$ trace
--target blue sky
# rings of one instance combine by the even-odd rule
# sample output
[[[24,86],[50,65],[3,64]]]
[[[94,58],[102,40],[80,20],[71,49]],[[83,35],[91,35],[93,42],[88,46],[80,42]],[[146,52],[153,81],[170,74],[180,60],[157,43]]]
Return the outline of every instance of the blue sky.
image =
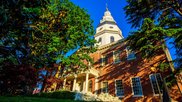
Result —
[[[126,4],[127,4],[125,0],[113,0],[115,1],[107,0],[69,0],[71,1],[75,4],[81,7],[82,8],[86,9],[86,10],[91,17],[91,18],[94,22],[93,24],[94,28],[96,28],[102,18],[102,15],[103,17],[105,10],[106,12],[106,3],[107,1],[108,8],[116,22],[117,22],[117,24],[122,31],[123,35],[126,38],[127,37],[129,32],[131,31],[131,27],[130,24],[127,23],[125,15],[123,8]]]
[[[79,6],[82,8],[84,8],[91,17],[91,18],[94,22],[93,25],[96,30],[96,28],[102,18],[102,16],[103,16],[106,9],[106,3],[107,3],[109,11],[110,11],[113,17],[117,23],[117,24],[121,30],[124,37],[126,38],[126,37],[130,34],[128,33],[136,29],[132,28],[131,29],[131,24],[128,24],[127,22],[125,13],[123,9],[127,4],[126,0],[70,0],[70,1]],[[168,45],[170,49],[171,56],[174,60],[175,56],[175,50],[171,45],[167,44]]]

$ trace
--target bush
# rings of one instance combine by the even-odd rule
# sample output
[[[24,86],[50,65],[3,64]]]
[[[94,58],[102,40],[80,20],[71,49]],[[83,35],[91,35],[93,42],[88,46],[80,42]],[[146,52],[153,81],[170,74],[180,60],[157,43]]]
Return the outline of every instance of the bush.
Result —
[[[31,96],[36,97],[40,97],[51,98],[64,99],[74,99],[75,97],[75,93],[74,92],[66,91],[55,91],[55,92],[41,93],[35,94]]]

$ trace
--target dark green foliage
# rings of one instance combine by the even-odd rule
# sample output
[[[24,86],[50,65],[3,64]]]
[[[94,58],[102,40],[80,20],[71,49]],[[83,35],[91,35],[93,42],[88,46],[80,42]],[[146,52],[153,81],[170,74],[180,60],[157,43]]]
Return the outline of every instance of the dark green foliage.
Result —
[[[18,96],[14,97],[16,96],[12,97],[10,97],[0,96],[1,102],[74,102],[74,100],[68,99],[60,99],[50,98],[36,97],[30,97]]]
[[[169,66],[169,63],[165,62],[161,62],[158,66],[158,67],[162,73],[163,72],[166,70],[168,70]]]
[[[175,39],[173,43],[175,46],[177,54],[177,59],[176,57],[175,61],[177,64],[177,68],[182,70],[182,31],[179,32],[174,35],[174,37]]]
[[[8,94],[12,95],[23,94],[28,94],[32,93],[33,88],[36,86],[37,76],[36,69],[32,68],[31,63],[29,63],[31,59],[29,46],[28,44],[28,40],[31,36],[29,32],[29,27],[27,26],[30,16],[32,16],[35,14],[28,14],[22,11],[23,7],[29,8],[36,7],[40,7],[43,5],[47,4],[47,0],[1,0],[0,3],[0,55],[0,77],[1,81],[0,86],[0,94]]]
[[[166,38],[170,37],[174,35],[178,35],[182,32],[182,28],[175,28],[165,29],[160,26],[154,24],[154,21],[149,18],[146,18],[144,21],[144,22],[141,27],[138,31],[132,32],[132,35],[129,35],[127,39],[127,44],[131,47],[129,48],[141,54],[144,59],[146,58],[149,59],[154,58],[154,56],[159,55],[162,53],[165,53],[166,46],[165,43]],[[169,68],[169,62],[160,61],[160,65],[159,63],[158,68],[162,71],[167,70],[165,69]],[[172,67],[171,69],[173,69]]]
[[[142,24],[145,18],[149,18],[154,19],[158,21],[162,19],[167,19],[170,15],[170,18],[175,18],[179,20],[182,20],[181,15],[182,17],[182,1],[180,0],[127,0],[128,4],[125,8],[124,8],[126,12],[125,12],[128,18],[129,23],[131,23],[133,27],[140,27]],[[171,21],[174,22],[170,19],[168,19],[169,22],[164,22],[169,24],[170,23],[172,24]],[[175,24],[180,22],[176,22],[177,23],[172,23]],[[176,19],[175,21],[177,21]],[[164,25],[166,25],[165,23]]]
[[[162,52],[159,52],[163,50],[163,54],[166,50],[166,48],[165,44],[166,40],[173,39],[174,39],[172,43],[176,49],[177,57],[173,62],[177,63],[176,69],[177,67],[178,69],[172,72],[173,74],[168,79],[167,77],[167,82],[168,86],[172,86],[176,82],[176,78],[174,76],[182,67],[182,15],[182,1],[180,0],[127,0],[128,4],[125,8],[124,8],[126,12],[125,12],[128,18],[128,22],[132,24],[132,27],[139,28],[138,31],[132,32],[132,35],[131,35],[127,38],[130,48],[142,54],[143,57],[148,59]],[[163,71],[168,67],[171,62],[168,63],[161,61],[159,65],[158,66],[159,69]],[[169,68],[173,69],[171,64]]]
[[[4,66],[5,64],[9,64],[13,66],[26,65],[35,68],[40,69],[38,68],[43,68],[49,72],[49,75],[54,76],[57,71],[59,72],[58,68],[54,66],[54,65],[58,59],[60,60],[59,65],[61,65],[61,70],[65,70],[65,67],[68,66],[67,69],[69,68],[72,72],[76,73],[77,70],[73,69],[71,66],[75,65],[78,66],[83,65],[82,69],[83,68],[88,68],[88,66],[81,61],[86,60],[92,62],[90,57],[87,55],[95,50],[93,46],[95,42],[93,38],[94,31],[90,17],[85,10],[75,5],[68,0],[7,0],[1,0],[0,7],[0,24],[0,63],[6,63],[0,65],[0,69],[7,70]],[[83,47],[87,48],[83,53],[79,53],[79,55],[74,54],[70,56],[66,56],[69,52],[76,49],[83,48]],[[6,73],[7,75],[11,76],[11,74]]]
[[[56,91],[54,92],[44,93],[40,93],[32,95],[34,97],[39,97],[50,98],[63,99],[72,99],[72,101],[75,97],[75,92],[65,91]]]
[[[54,64],[57,60],[61,60],[60,61],[61,68],[63,68],[67,65],[68,66],[70,65],[82,63],[81,61],[82,61],[81,57],[87,60],[90,60],[89,56],[85,57],[84,58],[85,54],[89,54],[94,49],[93,44],[94,46],[95,41],[92,37],[94,33],[94,31],[90,17],[85,11],[85,10],[80,8],[67,0],[64,0],[60,2],[59,0],[52,0],[51,3],[46,6],[46,9],[38,9],[36,8],[31,10],[33,11],[37,10],[36,15],[39,15],[38,21],[37,18],[30,26],[33,30],[32,35],[33,33],[32,38],[30,42],[31,53],[34,58],[38,58],[38,61],[35,62],[35,66],[39,66],[40,62],[44,62],[44,66],[51,67],[53,67],[53,62]],[[77,55],[66,56],[66,54],[70,52],[72,50],[83,48],[84,47],[88,48],[84,52]],[[28,12],[31,12],[28,10],[24,10]],[[76,60],[76,59],[80,59],[80,60]],[[74,67],[70,67],[68,68],[72,68]]]
[[[39,15],[38,20],[36,19],[33,23],[29,25],[32,29],[32,39],[30,40],[30,44],[31,54],[35,60],[33,61],[35,62],[33,66],[37,67],[38,66],[42,66],[42,65],[48,68],[52,67],[53,69],[48,73],[52,73],[54,70],[56,73],[55,75],[59,74],[57,77],[61,77],[65,75],[65,74],[78,73],[78,70],[84,70],[88,68],[88,64],[86,64],[82,61],[85,60],[89,62],[93,62],[89,55],[89,53],[93,52],[95,48],[93,47],[95,42],[95,41],[92,36],[94,35],[94,31],[90,17],[86,12],[85,10],[75,5],[67,0],[51,0],[51,3],[47,5],[45,9],[43,8],[44,9],[35,8],[29,11],[30,10],[25,9],[25,12],[31,12],[37,10],[36,15]],[[66,55],[71,51],[76,49],[80,49],[77,52],[69,56]],[[60,68],[54,68],[54,64],[58,59],[59,61],[58,66],[59,64]],[[51,74],[50,74],[48,74],[53,76],[55,76]],[[44,63],[39,63],[42,62]]]
[[[0,57],[6,58],[10,57],[14,58],[15,64],[30,64],[29,62],[29,58],[31,61],[31,57],[29,53],[29,47],[28,42],[31,35],[29,32],[29,28],[27,25],[31,17],[35,17],[33,13],[27,13],[23,12],[23,8],[27,8],[40,7],[43,5],[47,4],[47,1],[45,0],[28,0],[24,1],[6,0],[1,0],[0,7],[0,15],[2,18],[0,22]],[[21,59],[20,57],[21,54]]]
[[[182,68],[182,45],[182,36],[181,32],[182,24],[182,1],[180,0],[127,0],[128,4],[124,9],[127,17],[128,18],[128,22],[132,24],[132,27],[143,29],[140,27],[145,25],[142,24],[145,22],[145,18],[151,18],[156,26],[162,30],[159,31],[165,30],[169,33],[168,34],[159,36],[160,35],[156,35],[157,38],[152,37],[147,39],[151,39],[155,40],[157,39],[161,41],[162,40],[174,39],[172,43],[176,49],[177,57],[178,58],[173,61],[176,63],[177,63],[177,68]],[[155,48],[154,50],[151,50],[151,52],[155,52]],[[152,46],[148,46],[149,47],[147,48],[152,48]],[[142,44],[143,43],[138,43],[141,44],[140,46],[142,46]],[[147,47],[146,45],[143,46],[145,46]],[[142,37],[141,35],[140,37]],[[135,38],[134,36],[133,38]],[[145,40],[147,40],[146,38]],[[131,40],[131,37],[130,38]],[[150,51],[149,52],[150,54]]]
[[[168,75],[165,79],[166,81],[166,85],[169,87],[173,87],[172,86],[177,83],[176,79],[174,74],[172,74]]]
[[[165,48],[165,40],[167,37],[177,33],[181,32],[182,30],[181,28],[177,29],[163,29],[163,28],[159,26],[154,24],[154,21],[149,18],[146,18],[142,26],[138,31],[132,32],[132,34],[127,38],[128,44],[132,50],[139,52],[142,54],[142,57],[147,58],[151,58],[156,55],[158,55],[163,48]]]

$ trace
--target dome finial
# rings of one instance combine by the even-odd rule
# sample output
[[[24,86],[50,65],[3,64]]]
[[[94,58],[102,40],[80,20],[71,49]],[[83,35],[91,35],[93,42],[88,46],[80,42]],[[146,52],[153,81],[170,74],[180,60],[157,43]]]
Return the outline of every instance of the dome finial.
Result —
[[[106,11],[108,11],[108,6],[106,2]]]

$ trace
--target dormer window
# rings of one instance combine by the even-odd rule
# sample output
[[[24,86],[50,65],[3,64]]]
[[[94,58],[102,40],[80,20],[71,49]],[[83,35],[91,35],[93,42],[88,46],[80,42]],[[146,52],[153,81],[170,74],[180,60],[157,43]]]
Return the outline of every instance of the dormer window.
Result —
[[[114,37],[112,35],[110,38],[110,43],[114,42]]]

